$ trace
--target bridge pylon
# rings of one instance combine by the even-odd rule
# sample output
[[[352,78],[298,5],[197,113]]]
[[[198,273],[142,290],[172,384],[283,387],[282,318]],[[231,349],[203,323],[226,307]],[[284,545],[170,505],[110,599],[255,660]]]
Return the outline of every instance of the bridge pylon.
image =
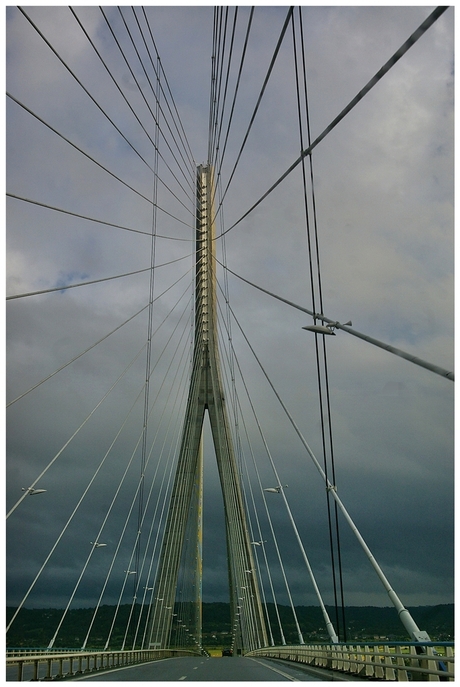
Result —
[[[205,410],[208,412],[223,497],[225,520],[231,616],[235,633],[235,649],[251,650],[268,644],[264,617],[242,490],[241,481],[233,446],[223,389],[218,347],[214,226],[212,200],[214,196],[213,169],[208,165],[200,165],[197,170],[195,322],[194,352],[190,385],[177,467],[171,497],[154,589],[147,636],[150,647],[169,648],[173,624],[183,621],[173,614],[177,608],[176,591],[187,532],[194,532],[197,539],[197,546],[194,557],[195,579],[192,603],[197,605],[189,617],[194,618],[194,626],[186,628],[197,644],[201,644],[201,531],[202,467],[202,433]]]

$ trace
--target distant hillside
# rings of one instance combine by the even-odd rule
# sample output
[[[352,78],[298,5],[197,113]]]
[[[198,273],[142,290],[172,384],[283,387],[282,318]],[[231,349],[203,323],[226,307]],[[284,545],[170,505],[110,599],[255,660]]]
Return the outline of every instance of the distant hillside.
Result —
[[[407,634],[394,608],[390,607],[347,607],[345,611],[346,639],[350,641],[365,639],[371,640],[377,638],[386,637],[393,640],[402,639],[407,639]],[[426,630],[432,639],[451,641],[454,636],[454,604],[429,606],[407,608],[421,629]],[[302,607],[296,607],[296,613],[305,641],[327,639],[324,620],[319,607]],[[297,635],[292,613],[289,607],[281,607],[280,614],[282,627],[287,641],[296,641]],[[341,639],[343,639],[343,627],[341,615],[336,620],[335,607],[326,607],[331,620],[336,628],[340,628]],[[274,608],[273,604],[269,604],[269,614],[275,641],[279,641],[279,634],[276,630]]]
[[[408,639],[394,608],[378,607],[348,607],[346,611],[347,641],[386,637],[390,639]],[[7,647],[46,647],[53,635],[62,616],[62,609],[23,609],[19,613],[7,636]],[[409,610],[420,628],[426,630],[433,640],[452,640],[454,636],[454,604],[414,607]],[[230,608],[228,603],[203,603],[203,645],[211,647],[227,644],[230,636]],[[70,609],[55,643],[56,647],[79,647],[84,640],[95,609]],[[295,609],[305,642],[328,640],[320,607],[300,606]],[[115,606],[100,606],[88,643],[91,648],[103,648],[114,617]],[[121,647],[131,606],[126,605],[119,608],[112,635],[111,648]],[[292,612],[289,606],[279,606],[278,610],[287,643],[298,643],[298,637]],[[273,603],[267,605],[275,644],[280,642],[280,633]],[[328,607],[328,612],[333,623],[337,625],[334,608]],[[7,610],[7,622],[12,616],[15,609],[10,606]],[[134,614],[137,619],[140,609],[138,605]],[[133,639],[128,637],[128,647]]]

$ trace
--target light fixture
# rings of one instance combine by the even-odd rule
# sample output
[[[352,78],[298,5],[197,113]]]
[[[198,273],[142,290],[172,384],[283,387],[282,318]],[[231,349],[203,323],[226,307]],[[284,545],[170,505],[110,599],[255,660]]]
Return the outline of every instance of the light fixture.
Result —
[[[335,333],[332,329],[343,326],[352,326],[352,321],[350,320],[342,325],[338,322],[332,323],[325,325],[318,325],[316,324],[302,327],[302,329],[314,332],[314,333],[330,335],[335,335]]]
[[[311,331],[318,334],[335,335],[335,333],[330,326],[318,325],[313,325],[309,326],[305,326],[301,328],[305,330]]]

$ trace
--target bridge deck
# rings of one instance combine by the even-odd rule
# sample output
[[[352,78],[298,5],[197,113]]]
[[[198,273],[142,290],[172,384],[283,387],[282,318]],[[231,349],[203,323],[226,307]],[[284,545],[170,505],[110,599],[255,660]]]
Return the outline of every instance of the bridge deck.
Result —
[[[152,681],[175,682],[286,682],[318,682],[331,680],[331,673],[328,671],[270,659],[244,657],[224,658],[207,658],[203,656],[170,658],[113,669],[93,671],[89,674],[72,677],[67,676],[63,679],[74,681],[107,682],[137,682]],[[17,667],[12,665],[6,668],[6,682],[15,682],[17,678]],[[359,678],[335,673],[332,679],[343,681],[359,681]],[[25,663],[23,679],[31,681],[33,666]],[[51,668],[51,674],[55,676],[58,672],[58,659]],[[64,674],[68,666],[63,666]]]
[[[215,682],[224,681],[228,682],[233,681],[315,681],[330,680],[330,675],[321,676],[296,665],[292,666],[265,659],[243,657],[223,658],[189,657],[181,657],[162,660],[140,665],[74,678],[75,681],[192,681],[196,682],[207,681]],[[350,680],[349,676],[345,676],[341,679]]]

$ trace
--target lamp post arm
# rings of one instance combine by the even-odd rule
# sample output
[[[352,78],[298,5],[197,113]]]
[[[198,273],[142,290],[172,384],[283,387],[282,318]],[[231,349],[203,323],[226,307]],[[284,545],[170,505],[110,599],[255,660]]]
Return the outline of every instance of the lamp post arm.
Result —
[[[320,464],[296,423],[267,374],[258,357],[246,336],[230,306],[229,307],[232,314],[242,334],[268,382],[298,436],[321,476],[326,486],[326,489],[330,490],[344,516],[358,540],[365,553],[385,588],[390,598],[398,613],[403,624],[410,636],[415,641],[430,641],[428,634],[424,631],[420,630],[407,609],[404,606],[390,584],[345,507],[341,500],[338,496],[335,485],[331,484]],[[274,471],[277,478],[279,480],[275,467]]]
[[[306,313],[313,317],[329,324],[367,342],[426,369],[454,382],[454,373],[446,369],[419,358],[405,351],[360,332],[350,326],[344,325],[321,314],[314,313],[313,311],[275,294],[265,289],[242,277],[218,261],[226,270],[236,277],[257,289],[289,305],[294,308]]]

